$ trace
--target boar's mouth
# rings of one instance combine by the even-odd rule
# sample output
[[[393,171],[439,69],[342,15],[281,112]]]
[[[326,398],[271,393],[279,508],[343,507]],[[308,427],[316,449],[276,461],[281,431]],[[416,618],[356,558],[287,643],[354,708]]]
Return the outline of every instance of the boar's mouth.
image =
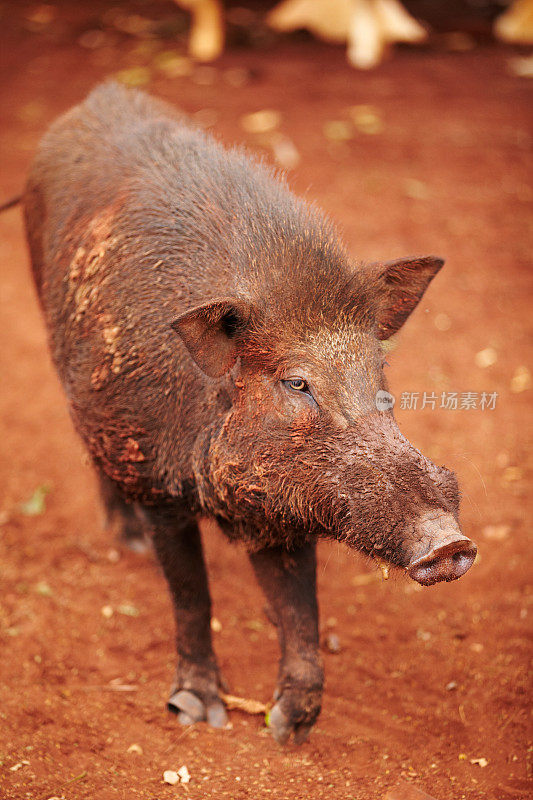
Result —
[[[380,524],[376,518],[371,521],[366,521],[365,529],[353,529],[354,514],[350,518],[350,535],[343,539],[348,546],[366,553],[384,566],[390,565],[404,570],[409,577],[423,586],[429,586],[443,581],[448,582],[462,577],[474,563],[477,553],[477,546],[461,532],[456,516],[446,509],[428,509],[422,513],[414,511],[407,502],[401,511],[395,503],[393,512],[401,518],[390,528]],[[388,532],[380,537],[369,535],[370,531],[382,529]]]

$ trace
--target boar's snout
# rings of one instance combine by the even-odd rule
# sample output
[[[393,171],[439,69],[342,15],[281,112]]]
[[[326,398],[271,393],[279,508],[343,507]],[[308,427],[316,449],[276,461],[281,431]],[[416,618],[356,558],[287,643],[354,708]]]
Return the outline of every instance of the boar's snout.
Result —
[[[477,552],[477,546],[465,536],[445,544],[431,549],[428,553],[409,564],[407,570],[410,577],[422,585],[431,585],[441,581],[451,581],[459,578],[467,572],[474,562]]]
[[[429,516],[419,522],[419,531],[422,535],[420,545],[424,544],[427,550],[420,552],[421,547],[413,556],[406,568],[409,575],[412,579],[423,585],[431,585],[443,581],[451,581],[459,578],[467,572],[474,562],[477,552],[477,548],[475,544],[461,533],[455,520],[451,515],[445,514],[432,519]]]

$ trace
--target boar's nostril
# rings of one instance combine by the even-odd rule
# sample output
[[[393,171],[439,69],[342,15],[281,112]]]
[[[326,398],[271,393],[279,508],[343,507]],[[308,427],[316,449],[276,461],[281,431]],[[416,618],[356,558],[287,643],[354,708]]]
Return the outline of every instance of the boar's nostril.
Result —
[[[412,562],[407,568],[409,576],[414,580],[423,585],[430,585],[442,581],[449,581],[457,579],[467,572],[475,560],[477,549],[476,545],[468,539],[463,538],[435,548],[420,558]]]

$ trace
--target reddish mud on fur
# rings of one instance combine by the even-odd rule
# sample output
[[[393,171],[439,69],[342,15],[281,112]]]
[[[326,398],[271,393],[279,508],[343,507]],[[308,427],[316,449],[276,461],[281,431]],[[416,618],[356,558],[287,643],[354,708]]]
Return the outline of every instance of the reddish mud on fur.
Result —
[[[124,537],[139,541],[149,532],[171,591],[177,623],[178,670],[168,705],[185,724],[203,719],[223,727],[227,716],[219,695],[220,680],[210,634],[210,597],[196,517],[213,517],[230,539],[244,541],[278,629],[282,657],[270,726],[277,741],[304,741],[319,713],[324,675],[318,650],[315,540],[327,536],[404,569],[422,585],[458,578],[471,566],[477,549],[459,530],[456,476],[427,460],[399,433],[391,410],[378,410],[376,394],[387,390],[381,341],[399,330],[444,262],[431,256],[370,265],[353,264],[329,223],[316,210],[292,195],[281,178],[239,151],[226,151],[162,101],[107,83],[56,122],[44,138],[32,168],[24,199],[27,232],[35,280],[48,328],[52,354],[67,395],[73,419],[101,476],[103,499],[109,513],[120,520]]]

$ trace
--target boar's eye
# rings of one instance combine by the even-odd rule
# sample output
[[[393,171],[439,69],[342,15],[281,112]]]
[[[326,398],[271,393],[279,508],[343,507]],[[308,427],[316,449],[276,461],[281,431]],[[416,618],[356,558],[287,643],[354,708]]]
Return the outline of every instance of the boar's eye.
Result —
[[[283,381],[284,385],[288,388],[294,391],[302,393],[307,394],[312,397],[312,394],[309,387],[307,382],[301,378],[298,377],[289,379]]]

